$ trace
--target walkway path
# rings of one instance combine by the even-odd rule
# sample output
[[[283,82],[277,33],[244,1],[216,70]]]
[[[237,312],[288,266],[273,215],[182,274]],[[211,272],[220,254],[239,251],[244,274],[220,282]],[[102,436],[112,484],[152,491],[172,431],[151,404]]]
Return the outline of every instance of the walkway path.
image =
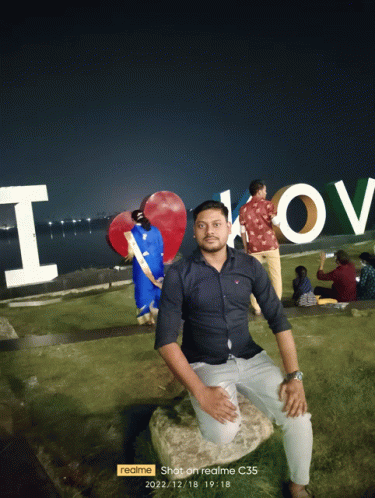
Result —
[[[103,339],[122,336],[128,336],[136,334],[153,333],[155,329],[151,326],[129,325],[124,327],[80,331],[70,334],[31,335],[16,339],[10,339],[0,340],[0,352],[28,349],[45,346],[50,346],[85,341]],[[285,312],[288,318],[303,316],[336,315],[345,314],[352,309],[364,309],[375,308],[375,300],[370,301],[358,301],[349,303],[345,309],[341,309],[335,308],[335,305],[329,305],[305,307],[288,307],[288,301],[284,303]],[[256,317],[250,314],[250,320],[255,321],[264,320],[264,316]]]

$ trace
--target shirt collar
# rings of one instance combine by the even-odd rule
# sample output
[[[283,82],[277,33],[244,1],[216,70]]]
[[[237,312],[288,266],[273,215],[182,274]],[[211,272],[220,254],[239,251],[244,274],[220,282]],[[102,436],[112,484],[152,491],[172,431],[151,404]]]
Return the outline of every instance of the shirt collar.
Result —
[[[254,204],[254,203],[266,201],[267,200],[261,197],[253,196],[249,202],[250,203]]]
[[[199,247],[198,247],[193,251],[192,256],[193,260],[197,262],[202,262],[206,263],[206,261],[204,257],[201,252]],[[236,254],[235,249],[227,245],[227,260],[230,259],[234,259]]]

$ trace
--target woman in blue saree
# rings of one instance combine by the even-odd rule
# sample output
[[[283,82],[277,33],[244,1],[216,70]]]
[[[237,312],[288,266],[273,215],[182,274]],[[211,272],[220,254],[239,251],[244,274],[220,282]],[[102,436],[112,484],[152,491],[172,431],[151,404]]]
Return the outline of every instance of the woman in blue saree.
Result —
[[[127,232],[125,235],[128,241],[129,251],[129,255],[133,255],[133,278],[135,289],[135,299],[138,310],[137,321],[141,324],[154,324],[158,309],[161,292],[161,285],[164,275],[163,252],[163,240],[160,232],[156,227],[152,225],[141,210],[136,210],[132,212],[132,218],[136,223],[131,232]]]

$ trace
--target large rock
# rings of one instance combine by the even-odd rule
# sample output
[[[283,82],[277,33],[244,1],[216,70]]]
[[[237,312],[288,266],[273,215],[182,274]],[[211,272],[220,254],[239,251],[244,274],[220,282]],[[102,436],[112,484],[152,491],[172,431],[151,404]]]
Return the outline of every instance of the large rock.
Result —
[[[18,337],[13,327],[12,326],[6,318],[0,317],[0,340],[9,339],[17,339]]]
[[[152,442],[162,465],[175,470],[167,475],[170,479],[181,479],[192,475],[192,469],[199,469],[215,465],[227,464],[237,460],[256,449],[261,442],[269,438],[273,431],[273,426],[269,419],[243,396],[238,392],[238,399],[242,420],[241,428],[232,442],[226,445],[216,445],[203,439],[199,430],[197,421],[189,397],[185,398],[172,407],[159,407],[154,411],[149,424]]]

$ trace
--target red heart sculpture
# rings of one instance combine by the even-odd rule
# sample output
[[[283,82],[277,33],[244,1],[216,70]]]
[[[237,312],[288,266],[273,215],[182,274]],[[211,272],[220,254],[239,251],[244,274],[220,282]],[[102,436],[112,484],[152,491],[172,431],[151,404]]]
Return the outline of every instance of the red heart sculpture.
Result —
[[[131,211],[125,211],[116,216],[112,221],[109,227],[106,238],[108,243],[112,249],[123,257],[127,257],[128,253],[128,244],[123,232],[129,231],[133,228],[134,222],[131,217]]]
[[[172,262],[178,251],[182,242],[186,228],[187,216],[184,204],[180,197],[172,192],[162,191],[153,194],[142,201],[140,209],[142,209],[152,225],[156,226],[160,231],[162,235],[164,244],[164,254],[163,261],[168,264]],[[110,225],[107,236],[107,240],[111,247],[118,253],[124,257],[128,256],[128,245],[123,232],[131,230],[134,225],[130,211],[126,211],[116,216]]]

